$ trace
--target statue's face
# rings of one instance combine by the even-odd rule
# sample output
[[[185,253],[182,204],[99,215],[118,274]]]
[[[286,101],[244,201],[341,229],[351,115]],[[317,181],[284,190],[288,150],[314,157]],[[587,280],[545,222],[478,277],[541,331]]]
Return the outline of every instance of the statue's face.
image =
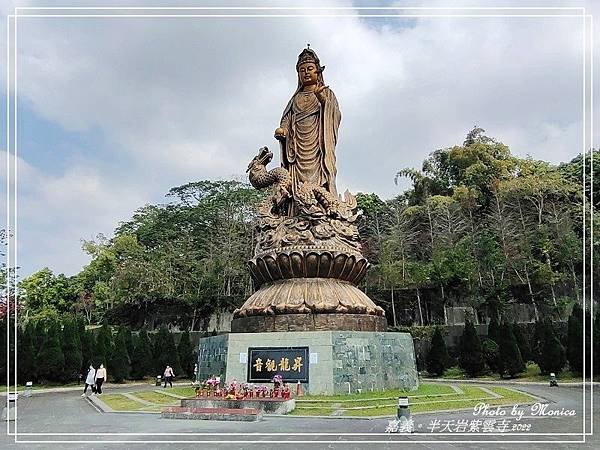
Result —
[[[317,67],[313,62],[308,62],[300,65],[298,69],[298,74],[300,82],[303,86],[316,84],[318,81],[318,74]]]

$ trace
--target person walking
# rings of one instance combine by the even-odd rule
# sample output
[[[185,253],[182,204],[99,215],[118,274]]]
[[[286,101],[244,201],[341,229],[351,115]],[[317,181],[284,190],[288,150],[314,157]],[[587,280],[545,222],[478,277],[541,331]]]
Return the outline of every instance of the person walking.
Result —
[[[102,385],[105,380],[106,380],[107,376],[106,370],[103,365],[101,363],[99,368],[96,372],[95,378],[96,384],[96,393],[99,395],[103,394],[102,393]]]
[[[173,370],[168,364],[163,374],[164,381],[164,385],[163,389],[167,387],[167,381],[172,389],[173,386],[172,383],[172,380],[174,376]]]
[[[91,363],[86,377],[84,390],[81,396],[85,398],[88,387],[91,387],[92,393],[92,395],[95,395],[96,391],[95,384],[95,379],[96,371],[92,364]]]

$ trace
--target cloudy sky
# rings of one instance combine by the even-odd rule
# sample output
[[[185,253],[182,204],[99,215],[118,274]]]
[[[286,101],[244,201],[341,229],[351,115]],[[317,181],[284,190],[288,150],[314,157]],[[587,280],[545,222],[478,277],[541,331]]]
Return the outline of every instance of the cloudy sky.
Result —
[[[145,204],[163,202],[169,188],[197,180],[243,178],[247,163],[264,144],[277,151],[279,145],[272,137],[282,111],[296,85],[295,61],[308,41],[326,66],[325,80],[337,96],[343,114],[338,145],[338,190],[374,192],[385,198],[393,197],[408,185],[395,186],[394,174],[404,167],[417,167],[432,150],[461,143],[466,133],[476,124],[509,146],[515,154],[557,162],[572,160],[582,149],[582,19],[577,17],[450,17],[422,18],[310,17],[311,11],[276,11],[280,14],[302,14],[302,17],[88,18],[22,17],[18,18],[18,263],[23,277],[45,266],[57,273],[76,274],[89,259],[80,249],[82,239],[92,239],[98,232],[110,236],[117,224]],[[6,16],[17,6],[31,6],[37,3],[2,4],[1,36],[6,36]],[[529,3],[538,6],[589,6],[584,2],[547,2]],[[6,164],[0,164],[0,185],[6,185]],[[360,11],[316,11],[320,14],[354,14]],[[81,1],[77,5],[119,5],[115,3]],[[6,160],[6,139],[0,143],[1,157]],[[351,1],[338,1],[327,5],[354,6]],[[448,5],[443,2],[422,2],[423,6]],[[0,50],[6,61],[6,38]],[[0,114],[5,137],[5,110]],[[416,2],[382,3],[382,5],[412,4]],[[6,73],[0,73],[3,87],[6,83]],[[140,6],[159,5],[146,0]],[[5,193],[0,206],[6,210]],[[190,11],[166,11],[183,15]],[[57,14],[66,11],[36,11]]]

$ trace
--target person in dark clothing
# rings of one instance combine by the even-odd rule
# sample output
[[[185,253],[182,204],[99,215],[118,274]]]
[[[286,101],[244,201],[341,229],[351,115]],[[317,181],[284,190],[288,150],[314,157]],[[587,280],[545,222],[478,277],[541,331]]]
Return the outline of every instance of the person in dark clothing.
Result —
[[[98,395],[102,395],[102,385],[106,378],[107,377],[106,370],[103,365],[102,363],[99,368],[96,372],[96,391]]]

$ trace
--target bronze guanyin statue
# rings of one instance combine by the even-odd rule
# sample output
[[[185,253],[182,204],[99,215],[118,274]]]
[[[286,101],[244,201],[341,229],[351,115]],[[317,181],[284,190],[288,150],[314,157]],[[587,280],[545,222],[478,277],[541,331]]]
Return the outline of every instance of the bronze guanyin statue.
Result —
[[[248,264],[257,291],[234,314],[232,332],[328,330],[384,331],[387,327],[383,309],[374,304],[370,298],[356,287],[365,276],[370,263],[363,257],[356,221],[359,215],[355,197],[346,190],[343,198],[337,195],[335,150],[341,115],[335,94],[323,83],[323,67],[315,52],[308,47],[299,55],[297,65],[298,87],[284,110],[280,125],[275,131],[275,138],[280,142],[282,167],[266,170],[274,155],[265,147],[261,148],[248,167],[250,183],[257,189],[270,188],[270,194],[260,206],[255,256]]]

